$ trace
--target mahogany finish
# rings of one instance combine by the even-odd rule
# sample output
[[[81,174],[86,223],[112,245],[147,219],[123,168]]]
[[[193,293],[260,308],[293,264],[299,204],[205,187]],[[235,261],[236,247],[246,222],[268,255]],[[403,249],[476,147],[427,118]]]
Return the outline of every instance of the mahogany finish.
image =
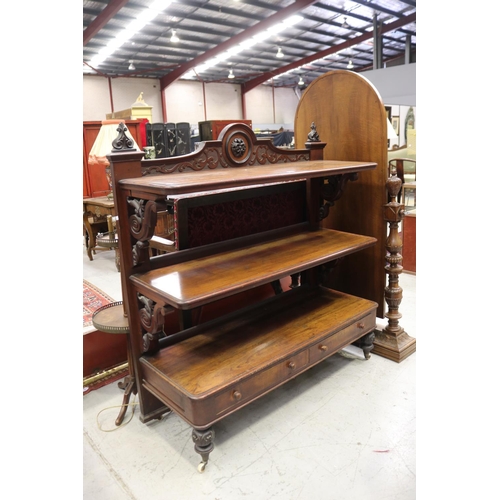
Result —
[[[156,300],[163,300],[174,307],[182,309],[191,309],[277,279],[282,278],[331,261],[373,245],[376,240],[369,237],[336,231],[320,229],[316,231],[306,231],[256,244],[219,252],[205,257],[174,264],[147,272],[131,278],[138,291]],[[226,272],[231,268],[231,273]]]
[[[368,359],[375,325],[377,303],[370,300],[327,289],[323,285],[335,265],[352,253],[366,250],[376,244],[376,238],[322,228],[321,223],[342,194],[377,165],[363,161],[333,161],[311,160],[308,150],[279,151],[268,140],[258,141],[250,128],[242,123],[225,127],[218,141],[206,141],[198,151],[182,157],[141,161],[137,153],[110,154],[111,168],[117,210],[124,301],[129,321],[133,371],[140,403],[141,420],[146,422],[172,409],[192,426],[195,449],[203,458],[198,470],[203,471],[214,446],[213,423],[265,394],[351,343],[360,341]],[[152,257],[148,247],[157,221],[157,213],[165,209],[170,196],[192,193],[199,198],[218,196],[227,189],[244,197],[266,187],[281,192],[283,183],[297,183],[306,188],[306,211],[302,220],[272,231],[258,231],[232,239],[230,233],[224,240]],[[181,328],[174,332],[167,330],[165,321],[173,310],[184,312],[242,295],[264,284],[274,284],[275,296],[248,305],[243,301],[233,303],[236,310],[192,327],[185,315],[181,315]],[[224,203],[219,203],[220,225],[229,217]],[[292,288],[282,289],[278,280],[291,275]],[[250,208],[243,218],[249,219],[260,215]],[[317,158],[323,145],[312,150]]]
[[[387,121],[385,108],[378,92],[364,76],[345,70],[334,70],[315,79],[304,92],[296,110],[294,129],[296,145],[307,140],[310,124],[314,121],[321,140],[326,142],[324,160],[347,160],[372,162],[377,164],[377,168],[362,174],[359,180],[351,184],[324,222],[325,227],[371,236],[377,239],[377,244],[365,251],[346,258],[332,277],[331,286],[339,290],[372,300],[378,303],[377,317],[384,318],[384,290],[386,285],[385,262],[387,227],[383,219],[381,208],[387,201],[385,184],[387,179]]]
[[[168,402],[169,406],[194,427],[207,428],[223,417],[298,375],[362,336],[372,331],[374,327],[376,306],[373,302],[321,288],[299,287],[291,291],[275,297],[248,309],[194,328],[188,339],[166,347],[156,354],[143,356],[141,360],[144,386]]]

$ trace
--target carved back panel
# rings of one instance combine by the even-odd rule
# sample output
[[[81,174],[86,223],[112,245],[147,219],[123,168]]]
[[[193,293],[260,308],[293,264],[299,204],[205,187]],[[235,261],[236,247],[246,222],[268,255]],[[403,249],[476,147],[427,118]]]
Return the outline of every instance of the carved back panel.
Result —
[[[272,139],[265,139],[257,138],[252,130],[248,125],[240,123],[228,124],[221,132],[218,140],[204,141],[195,152],[171,158],[159,158],[151,160],[145,160],[141,161],[142,175],[160,174],[190,171],[199,171],[207,169],[227,168],[269,164],[283,163],[310,160],[309,149],[284,149],[273,146]]]

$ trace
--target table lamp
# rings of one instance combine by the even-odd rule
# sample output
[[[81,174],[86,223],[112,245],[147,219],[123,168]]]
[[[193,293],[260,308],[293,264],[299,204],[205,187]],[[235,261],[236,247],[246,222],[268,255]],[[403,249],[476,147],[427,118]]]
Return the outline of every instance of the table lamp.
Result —
[[[104,168],[110,191],[108,198],[113,198],[110,170],[107,155],[111,153],[113,149],[112,143],[119,135],[119,124],[123,122],[123,120],[112,119],[114,120],[103,120],[101,123],[101,127],[93,145],[90,151],[88,161],[89,165],[102,165]],[[130,147],[127,148],[128,151],[136,150],[140,150],[138,145],[125,127],[125,137],[131,141]]]

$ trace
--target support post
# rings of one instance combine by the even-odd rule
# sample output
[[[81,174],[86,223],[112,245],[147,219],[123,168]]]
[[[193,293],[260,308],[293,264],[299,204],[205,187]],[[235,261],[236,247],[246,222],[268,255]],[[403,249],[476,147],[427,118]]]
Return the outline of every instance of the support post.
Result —
[[[402,243],[399,233],[399,224],[404,216],[404,205],[395,201],[402,184],[401,179],[396,174],[396,170],[393,166],[386,184],[390,201],[384,205],[384,219],[389,225],[389,234],[386,241],[387,256],[385,269],[388,276],[388,285],[385,289],[385,297],[388,307],[388,311],[385,315],[388,320],[388,325],[381,331],[375,330],[374,348],[372,352],[397,362],[400,362],[416,351],[416,340],[408,335],[399,324],[399,320],[402,316],[398,309],[403,297],[403,291],[399,284],[399,276],[403,269],[401,252],[402,248]]]

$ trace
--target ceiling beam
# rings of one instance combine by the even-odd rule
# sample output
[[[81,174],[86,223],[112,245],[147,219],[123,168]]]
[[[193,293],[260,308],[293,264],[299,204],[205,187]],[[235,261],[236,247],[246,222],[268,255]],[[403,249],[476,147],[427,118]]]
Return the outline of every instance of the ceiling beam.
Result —
[[[316,53],[309,56],[284,66],[276,70],[265,73],[254,79],[248,81],[242,85],[242,95],[265,82],[271,78],[319,59],[338,52],[344,49],[362,42],[373,37],[373,33],[369,32],[355,37],[335,46]],[[403,17],[392,23],[386,25],[382,24],[380,32],[383,33],[389,32],[416,21],[416,13]]]
[[[109,21],[123,6],[129,2],[129,0],[111,0],[108,4],[92,22],[88,26],[83,32],[83,47],[106,25]]]
[[[187,72],[195,67],[227,50],[232,47],[256,34],[261,32],[275,24],[317,2],[319,0],[296,0],[294,3],[288,6],[235,36],[229,39],[188,62],[181,65],[175,70],[160,79],[160,88],[163,90],[178,79]]]

